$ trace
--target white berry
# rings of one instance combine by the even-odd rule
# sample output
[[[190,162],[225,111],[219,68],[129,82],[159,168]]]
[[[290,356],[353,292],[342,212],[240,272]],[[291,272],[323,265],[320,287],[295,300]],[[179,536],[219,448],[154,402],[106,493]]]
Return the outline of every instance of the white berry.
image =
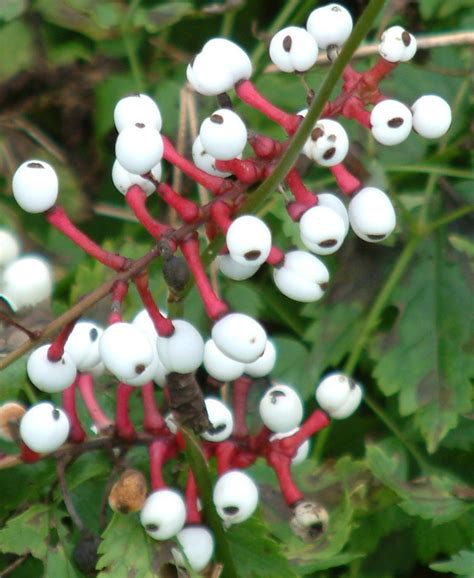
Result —
[[[228,254],[224,254],[217,257],[217,263],[220,271],[227,277],[234,280],[244,280],[253,276],[258,270],[260,266],[253,263],[245,262],[247,263],[241,263],[236,261]]]
[[[377,104],[373,109],[370,116],[371,131],[375,139],[380,143],[387,146],[391,146],[399,144],[405,140],[411,132],[412,124],[412,115],[409,108],[400,102],[395,100],[387,99]]]
[[[338,373],[334,373],[325,377],[316,388],[316,399],[321,408],[332,417],[338,419],[343,419],[349,416],[356,410],[360,403],[362,396],[362,388],[346,375]]]
[[[86,372],[96,366],[100,361],[99,343],[103,330],[100,326],[93,322],[85,321],[78,321],[75,325],[65,344],[65,350],[72,358],[78,370],[82,372]]]
[[[244,149],[247,142],[247,130],[241,118],[234,112],[228,109],[218,109],[209,117],[205,119],[201,125],[199,135],[202,145],[206,151],[216,159],[223,160],[229,160],[238,157]]]
[[[314,10],[310,13],[307,22],[306,27],[308,31],[315,39],[319,47],[323,49],[333,46],[341,46],[347,39],[351,33],[353,24],[351,14],[342,6],[338,4],[330,4]]]
[[[329,119],[320,119],[316,124],[303,148],[303,153],[321,166],[333,166],[342,162],[348,153],[349,147],[349,140],[346,132],[342,125],[336,121]],[[297,114],[304,117],[308,111],[302,111]]]
[[[45,162],[40,160],[29,160],[20,165],[13,176],[12,185],[13,194],[16,201],[21,208],[27,212],[32,213],[39,213],[44,212],[53,207],[57,199],[59,183],[56,173],[52,166]]]
[[[183,552],[184,556],[192,570],[196,572],[200,572],[206,568],[212,557],[214,550],[214,539],[212,533],[205,526],[189,526],[180,531],[176,537],[179,544]],[[175,553],[175,559],[178,565],[184,566],[184,560],[181,553]]]
[[[51,403],[44,402],[33,406],[25,413],[20,422],[20,436],[24,443],[32,450],[39,453],[49,453],[54,451],[61,447],[68,438],[70,427],[69,421],[65,413],[60,409],[54,407]]]
[[[344,223],[346,236],[349,229],[349,219],[348,215],[347,210],[343,202],[335,195],[331,193],[318,193],[318,205],[330,208],[334,210],[340,216]]]
[[[65,351],[59,361],[50,361],[48,358],[48,351],[51,344],[45,344],[37,349],[29,356],[27,364],[27,374],[33,384],[39,389],[45,392],[52,393],[62,391],[71,385],[75,381],[77,370],[73,358]]]
[[[220,177],[224,178],[229,176],[232,174],[229,172],[225,172],[217,170],[215,166],[216,159],[205,150],[202,144],[201,140],[199,136],[197,136],[193,144],[192,151],[192,155],[194,163],[199,169],[211,175]]]
[[[114,121],[118,132],[120,132],[125,128],[136,123],[142,123],[154,128],[159,132],[162,127],[162,119],[160,111],[156,103],[148,96],[144,94],[135,94],[123,98],[118,101],[114,110]]]
[[[274,281],[279,290],[285,295],[291,299],[303,302],[311,302],[319,300],[324,294],[329,280],[329,272],[327,268],[321,260],[315,256],[305,251],[291,251],[285,255],[285,259],[282,266],[274,268],[273,273]]]
[[[212,338],[218,348],[226,355],[231,358],[244,363],[250,363],[256,360],[264,351],[267,339],[265,331],[261,325],[251,317],[247,315],[239,313],[230,313],[225,316],[215,323],[212,330]]]
[[[298,427],[302,420],[303,416],[303,406],[300,398],[294,389],[288,386],[281,384],[276,384],[267,391],[261,400],[259,406],[259,412],[262,420],[266,427],[272,431],[278,433],[283,433],[288,432]]]
[[[243,374],[246,365],[227,356],[217,347],[212,339],[210,339],[205,343],[203,362],[205,368],[209,375],[223,382],[235,380]]]
[[[184,320],[173,320],[174,332],[170,337],[158,337],[157,342],[157,348],[160,359],[168,372],[188,373],[196,370],[202,363],[204,352],[204,342],[200,334],[191,323]]]
[[[164,148],[162,137],[157,129],[139,122],[135,124],[126,126],[119,134],[116,141],[115,152],[118,161],[124,169],[131,173],[140,175],[145,174],[152,170],[162,159]]]
[[[406,62],[413,58],[417,49],[417,43],[415,37],[403,28],[400,26],[393,26],[384,31],[381,37],[381,41],[378,48],[380,55],[386,60],[390,62]]]
[[[439,96],[433,95],[424,95],[418,99],[412,106],[413,118],[413,127],[418,134],[425,138],[434,139],[443,136],[448,130],[451,124],[452,118],[451,108],[447,102]]]
[[[241,471],[231,470],[219,478],[214,488],[213,495],[213,500],[219,515],[224,521],[226,525],[241,523],[251,517],[257,507],[258,501],[258,489],[254,481],[247,475]]]
[[[23,308],[33,306],[50,298],[53,290],[53,280],[52,271],[48,263],[44,258],[30,255],[22,257],[12,262],[5,268],[2,281],[3,287],[3,292],[1,296],[8,302],[13,310],[17,311]]]
[[[269,52],[272,62],[276,65],[278,69],[284,72],[304,72],[310,69],[316,62],[318,55],[318,46],[313,36],[303,28],[293,26],[289,26],[279,31],[272,39],[270,43]]]
[[[147,310],[143,309],[136,315],[132,321],[132,325],[145,334],[153,348],[155,350],[158,335],[153,322]],[[153,381],[162,387],[165,387],[167,371],[160,358],[157,351],[155,367],[152,377]]]
[[[275,347],[271,341],[267,340],[264,352],[258,359],[251,363],[245,364],[245,373],[255,378],[263,377],[269,374],[273,370],[276,360],[277,353]]]
[[[165,489],[155,491],[148,496],[140,513],[140,521],[145,530],[150,536],[156,540],[166,540],[171,538],[181,531],[184,526],[186,518],[186,508],[183,500],[180,494],[173,490]]]
[[[220,400],[213,398],[206,398],[205,401],[206,410],[212,427],[200,435],[206,440],[214,442],[220,442],[229,438],[233,430],[233,415],[227,406]]]
[[[20,243],[18,237],[8,230],[6,229],[0,229],[0,268],[4,267],[14,260],[19,256],[21,249]]]
[[[251,215],[243,215],[234,220],[227,231],[226,236],[226,244],[230,255],[233,260],[243,265],[250,264],[255,266],[259,266],[265,262],[270,252],[272,244],[272,239],[271,232],[267,225],[259,218]]]
[[[300,220],[299,224],[301,240],[308,249],[314,253],[322,255],[331,254],[337,251],[342,244],[346,235],[346,227],[344,221],[337,212],[330,208],[319,204],[305,211]]]
[[[396,215],[392,204],[389,198],[384,192],[377,188],[373,187],[367,187],[362,189],[352,198],[348,209],[351,226],[356,235],[368,242],[378,242],[387,238],[393,231],[396,225]]]
[[[148,196],[155,191],[155,185],[149,180],[144,178],[137,174],[133,174],[123,168],[120,164],[117,159],[114,162],[112,170],[112,180],[114,185],[119,192],[124,195],[125,195],[131,186],[138,185]],[[152,169],[152,172],[159,181],[161,178],[161,162]]]

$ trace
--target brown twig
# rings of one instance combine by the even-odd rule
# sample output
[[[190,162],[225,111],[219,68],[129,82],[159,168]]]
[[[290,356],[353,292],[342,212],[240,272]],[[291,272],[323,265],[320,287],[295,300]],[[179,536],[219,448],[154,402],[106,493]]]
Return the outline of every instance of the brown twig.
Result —
[[[27,559],[28,555],[26,554],[19,557],[13,562],[8,566],[0,572],[0,578],[3,578],[10,574],[17,568]]]
[[[61,491],[63,498],[64,503],[69,514],[75,526],[82,532],[85,530],[85,526],[75,507],[68,489],[66,480],[65,475],[65,470],[67,463],[64,457],[57,460],[57,474]]]
[[[30,340],[37,340],[41,334],[39,331],[32,331],[22,325],[0,310],[0,321],[2,321],[8,325],[16,328],[27,335]]]

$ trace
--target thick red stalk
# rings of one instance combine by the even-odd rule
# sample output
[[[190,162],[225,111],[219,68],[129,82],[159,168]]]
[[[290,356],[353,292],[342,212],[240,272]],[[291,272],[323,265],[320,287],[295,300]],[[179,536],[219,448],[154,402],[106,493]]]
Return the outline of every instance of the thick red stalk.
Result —
[[[362,75],[362,82],[371,88],[378,88],[379,83],[398,66],[398,62],[393,63],[386,60],[380,56],[378,60],[372,68],[366,71]]]
[[[62,393],[62,400],[63,408],[68,417],[70,424],[70,428],[69,439],[75,443],[80,443],[85,440],[86,435],[78,417],[76,403],[76,396],[77,377],[76,380],[67,388]]]
[[[168,452],[168,444],[164,439],[159,439],[152,442],[149,446],[149,454],[150,470],[151,486],[154,491],[166,488],[167,487],[163,475],[163,468]]]
[[[201,514],[198,508],[198,499],[199,497],[197,485],[193,473],[191,469],[188,469],[188,475],[185,490],[186,516],[186,524],[200,524],[202,520]]]
[[[248,139],[249,144],[251,145],[257,157],[267,160],[273,160],[278,157],[281,153],[283,149],[281,143],[269,137],[263,135],[255,134],[249,134]]]
[[[153,322],[154,326],[160,337],[170,337],[174,332],[174,327],[172,321],[164,316],[160,311],[149,289],[148,274],[145,270],[140,276],[136,277],[134,281],[141,299],[149,315]]]
[[[47,221],[66,236],[85,252],[95,259],[108,267],[117,271],[121,271],[125,269],[128,264],[128,260],[124,257],[119,255],[110,253],[104,250],[81,231],[70,221],[66,213],[62,207],[56,205],[44,213]]]
[[[267,457],[267,462],[276,473],[283,497],[288,506],[292,506],[305,497],[297,487],[291,475],[291,458],[283,455],[277,452],[270,451]]]
[[[364,105],[360,99],[356,97],[350,97],[345,103],[342,108],[341,113],[343,116],[349,119],[354,119],[360,124],[366,128],[371,129],[371,116],[370,112],[365,109]]]
[[[116,420],[115,424],[117,436],[125,440],[133,440],[136,436],[135,429],[129,417],[129,399],[135,388],[122,382],[119,382],[117,387],[116,402]]]
[[[272,246],[270,253],[266,260],[267,263],[275,267],[282,265],[285,259],[285,253],[275,246]]]
[[[225,439],[225,441],[218,443],[215,449],[215,454],[217,462],[217,471],[219,476],[221,476],[230,470],[233,466],[233,460],[238,450],[237,446],[231,441]]]
[[[262,171],[251,159],[241,160],[236,158],[229,160],[216,160],[215,165],[217,169],[223,172],[230,172],[241,182],[247,185],[251,185],[262,179]]]
[[[157,188],[157,192],[168,205],[175,209],[182,220],[186,223],[192,223],[199,217],[199,208],[195,203],[190,200],[186,199],[177,193],[172,187],[165,183],[161,183]]]
[[[247,401],[249,392],[253,382],[252,378],[244,375],[235,380],[232,386],[232,401],[234,420],[233,437],[238,439],[245,438],[248,434],[247,421],[246,423],[247,413]]]
[[[318,203],[318,197],[306,188],[299,174],[295,168],[292,168],[284,180],[290,189],[294,197],[296,202],[306,206],[307,207],[312,207]]]
[[[32,450],[23,442],[22,441],[20,448],[20,452],[22,461],[25,463],[34,463],[40,459],[41,455],[38,453]]]
[[[152,380],[141,387],[143,405],[144,419],[143,426],[145,431],[150,433],[156,435],[165,430],[166,426],[165,422],[157,406],[154,393],[154,385]]]
[[[247,80],[243,80],[235,86],[235,90],[238,97],[247,104],[253,108],[261,112],[270,119],[278,124],[290,135],[295,133],[302,119],[296,115],[289,114],[275,106],[262,95],[251,81]]]
[[[225,235],[228,229],[232,223],[232,219],[230,217],[232,212],[230,207],[225,202],[219,201],[215,201],[212,205],[210,209],[210,217],[212,222],[220,228]]]
[[[361,182],[353,175],[347,170],[343,163],[339,163],[339,164],[329,167],[332,173],[336,180],[338,185],[342,192],[346,195],[350,195],[352,194],[361,188]]]
[[[138,220],[154,239],[158,241],[164,235],[172,230],[168,225],[164,225],[153,218],[146,208],[147,195],[138,185],[134,185],[129,188],[125,196],[126,202],[133,211]]]
[[[113,421],[106,416],[98,402],[95,396],[94,387],[94,383],[92,375],[87,373],[78,374],[77,382],[77,386],[79,390],[85,406],[95,426],[99,432],[111,429],[113,425]]]
[[[128,292],[129,285],[128,282],[123,281],[119,281],[113,285],[111,296],[112,299],[111,304],[111,312],[109,316],[108,325],[111,325],[122,321],[122,309],[123,303]]]
[[[322,411],[318,409],[313,412],[304,422],[296,433],[291,436],[276,441],[272,443],[283,451],[288,455],[293,456],[302,443],[329,425],[330,421],[327,415]]]
[[[207,276],[201,260],[198,237],[193,235],[183,240],[180,245],[181,250],[186,261],[193,275],[196,286],[200,294],[206,312],[210,319],[214,321],[220,318],[228,312],[228,306],[222,301],[218,297],[213,289]]]
[[[62,358],[64,354],[64,347],[67,340],[75,326],[77,320],[73,320],[73,321],[67,324],[57,336],[51,344],[48,349],[47,354],[47,359],[51,362],[59,362]]]

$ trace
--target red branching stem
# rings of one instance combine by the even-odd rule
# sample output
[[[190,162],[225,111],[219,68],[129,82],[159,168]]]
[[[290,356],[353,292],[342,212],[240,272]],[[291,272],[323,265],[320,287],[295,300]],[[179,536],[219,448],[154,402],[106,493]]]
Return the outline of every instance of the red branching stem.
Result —
[[[283,149],[281,144],[277,141],[269,137],[263,135],[255,134],[250,134],[248,138],[248,142],[252,147],[256,155],[260,158],[266,160],[273,160],[278,157],[281,153]]]
[[[380,82],[398,66],[399,62],[390,62],[381,57],[380,56],[378,60],[372,68],[366,71],[362,75],[362,80],[364,84],[372,88],[377,88]]]
[[[216,160],[215,165],[217,169],[223,172],[230,172],[241,182],[247,185],[251,185],[253,184],[262,178],[262,171],[256,164],[256,163],[249,159],[245,160],[235,158],[230,160]]]
[[[186,524],[197,524],[201,523],[202,519],[201,513],[198,508],[198,496],[199,498],[198,490],[195,478],[191,469],[189,469],[188,474],[185,490],[186,518]]]
[[[253,382],[251,377],[244,375],[235,380],[232,386],[232,402],[234,417],[233,437],[237,439],[244,438],[248,435],[248,431],[246,419],[247,417],[247,401],[249,392]]]
[[[146,271],[133,279],[141,299],[149,315],[152,320],[156,330],[161,337],[170,337],[174,332],[174,327],[172,321],[164,316],[160,311],[149,289],[148,274]]]
[[[353,86],[360,80],[361,74],[353,69],[353,68],[349,63],[345,68],[343,72],[342,76],[344,83],[344,89],[347,90],[349,86]]]
[[[236,94],[240,99],[253,108],[261,112],[270,119],[278,124],[290,135],[295,133],[302,119],[296,115],[289,114],[275,106],[262,95],[251,81],[247,80],[243,80],[235,86]]]
[[[226,440],[225,441],[218,443],[215,449],[215,454],[217,462],[217,471],[219,476],[221,476],[233,468],[233,461],[236,454],[238,450],[237,446],[232,441]]]
[[[182,220],[186,223],[192,223],[199,217],[199,207],[192,201],[183,197],[172,188],[172,187],[165,183],[161,183],[157,188],[157,192],[166,203],[173,208],[174,208]]]
[[[290,436],[274,442],[275,445],[280,447],[287,454],[288,451],[292,456],[301,445],[306,440],[329,425],[330,421],[327,415],[322,411],[318,409],[313,412],[304,422],[296,433]]]
[[[114,254],[104,250],[81,231],[70,221],[65,211],[62,207],[56,205],[44,213],[47,221],[54,227],[66,236],[76,245],[93,258],[110,268],[116,271],[120,271],[125,269],[128,263],[127,259],[120,255]]]
[[[117,437],[126,440],[133,440],[136,435],[135,429],[129,417],[129,400],[131,395],[135,388],[122,382],[118,383],[116,398],[116,420],[115,424]]]
[[[285,253],[277,247],[276,246],[272,246],[270,253],[266,260],[267,263],[275,267],[281,266],[283,263],[285,259]]]
[[[57,336],[51,344],[48,349],[47,354],[47,359],[51,362],[59,362],[62,358],[64,354],[64,347],[67,340],[75,326],[77,319],[76,319],[71,322],[67,324]]]
[[[211,192],[216,195],[220,194],[227,189],[229,185],[223,178],[207,174],[194,165],[193,163],[178,153],[169,139],[163,136],[164,150],[164,159],[177,167],[191,179],[198,183]]]
[[[151,482],[151,486],[154,491],[166,488],[167,487],[163,475],[163,467],[165,463],[168,452],[168,444],[164,439],[159,439],[152,442],[149,447],[150,474]]]
[[[67,388],[62,393],[62,400],[63,408],[67,415],[70,423],[70,428],[69,439],[74,443],[82,443],[86,437],[86,435],[78,417],[76,405],[76,395],[77,377],[76,380]]]
[[[23,442],[22,442],[20,447],[20,451],[21,459],[24,463],[34,463],[40,459],[41,455],[36,452],[32,450]]]
[[[370,112],[365,109],[364,105],[360,99],[356,97],[351,97],[346,101],[341,110],[341,114],[347,118],[351,119],[355,119],[360,124],[366,128],[371,129],[371,122],[370,120],[371,116]]]
[[[269,443],[269,438],[274,433],[265,426],[263,426],[258,434],[252,437],[249,442],[249,450],[257,454],[258,455],[262,455]]]
[[[307,206],[300,203],[291,202],[287,204],[286,209],[289,216],[295,223],[299,222],[303,214],[308,210]]]
[[[113,425],[113,421],[107,417],[96,399],[94,389],[94,381],[92,375],[87,373],[78,374],[77,382],[77,386],[79,390],[85,406],[95,426],[99,432],[110,429]]]
[[[350,173],[342,163],[329,167],[332,173],[335,178],[338,185],[342,192],[346,195],[351,195],[355,192],[361,188],[361,183],[359,179]]]
[[[196,286],[200,294],[206,312],[210,319],[214,321],[220,318],[228,312],[228,306],[221,300],[217,296],[207,276],[203,265],[201,259],[197,235],[193,235],[183,240],[180,245],[181,250],[186,261],[193,275]]]
[[[300,490],[297,487],[291,475],[291,458],[274,451],[270,451],[267,456],[267,462],[274,471],[277,476],[281,491],[287,505],[291,507],[298,501],[302,500],[304,497]]]
[[[232,223],[232,219],[230,218],[232,211],[228,204],[224,202],[220,201],[215,201],[212,205],[210,209],[210,215],[212,222],[220,228],[225,235],[228,229]]]
[[[128,292],[129,285],[127,281],[119,281],[114,284],[112,289],[111,298],[111,310],[108,321],[108,326],[122,321],[122,309],[123,303]]]
[[[306,188],[297,170],[292,168],[284,180],[290,189],[294,197],[296,202],[304,205],[309,208],[317,204],[318,202],[318,197]]]
[[[129,188],[125,196],[126,201],[138,220],[153,238],[158,241],[164,235],[172,230],[170,226],[162,224],[152,217],[146,207],[147,194],[137,185],[134,185]]]
[[[142,396],[144,417],[143,426],[145,431],[154,435],[158,434],[166,429],[166,424],[157,406],[155,398],[154,385],[152,380],[141,387],[141,392]]]

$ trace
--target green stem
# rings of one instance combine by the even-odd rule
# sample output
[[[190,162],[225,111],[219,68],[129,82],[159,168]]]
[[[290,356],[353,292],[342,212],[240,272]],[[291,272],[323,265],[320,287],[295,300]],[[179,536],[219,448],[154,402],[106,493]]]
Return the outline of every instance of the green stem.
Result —
[[[460,208],[430,223],[427,227],[428,234],[441,227],[461,218],[466,215],[474,211],[474,205],[467,205]]]
[[[133,17],[136,10],[139,7],[141,0],[132,0],[128,10],[123,20],[121,30],[126,53],[129,64],[134,81],[135,88],[139,93],[143,92],[145,83],[144,82],[144,75],[137,54],[136,48],[132,36],[131,30]]]
[[[236,10],[232,10],[225,12],[222,22],[221,29],[219,36],[222,37],[227,38],[231,36],[232,30],[234,25],[236,14]]]
[[[392,165],[385,168],[386,172],[409,173],[427,173],[431,175],[441,175],[447,177],[459,178],[469,180],[474,179],[474,173],[468,170],[456,169],[449,167],[437,165],[436,166],[428,165]]]

